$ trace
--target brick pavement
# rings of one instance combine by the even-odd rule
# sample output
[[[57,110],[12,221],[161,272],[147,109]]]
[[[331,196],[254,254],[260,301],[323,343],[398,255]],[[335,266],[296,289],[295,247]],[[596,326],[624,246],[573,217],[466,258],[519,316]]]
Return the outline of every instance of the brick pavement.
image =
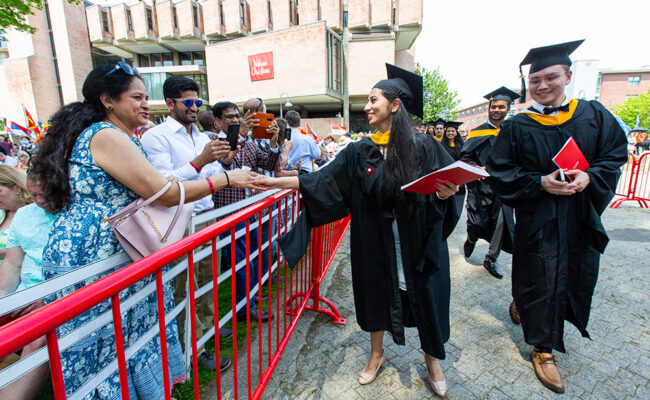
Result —
[[[603,258],[588,329],[593,340],[584,339],[574,327],[567,323],[565,329],[566,354],[555,353],[567,389],[562,399],[650,399],[650,331],[647,324],[650,311],[648,270],[650,257],[650,211],[625,206],[616,210],[607,210],[603,219],[612,240]],[[324,295],[334,301],[349,324],[343,327],[331,324],[326,317],[305,312],[263,397],[269,399],[417,399],[436,397],[424,380],[427,374],[415,329],[407,329],[407,346],[396,346],[388,334],[384,341],[388,361],[376,381],[369,385],[359,386],[356,372],[364,368],[369,352],[369,335],[361,330],[355,322],[350,277],[348,239],[341,246],[324,284]],[[511,323],[507,310],[510,299],[510,255],[504,254],[498,259],[506,278],[497,281],[482,268],[483,256],[487,250],[487,243],[480,241],[468,263],[463,257],[461,249],[465,234],[465,219],[464,215],[449,240],[452,277],[451,311],[451,340],[446,344],[447,358],[441,362],[449,387],[447,398],[453,399],[551,399],[559,396],[544,388],[536,379],[529,361],[530,346],[526,345],[520,328]]]

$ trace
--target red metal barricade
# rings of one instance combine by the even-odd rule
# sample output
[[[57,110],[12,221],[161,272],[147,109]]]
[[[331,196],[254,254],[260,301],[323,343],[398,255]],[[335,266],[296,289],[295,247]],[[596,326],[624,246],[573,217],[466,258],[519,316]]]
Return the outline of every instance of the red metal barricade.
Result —
[[[625,165],[621,168],[622,174],[616,189],[616,194],[617,198],[611,203],[610,208],[618,208],[624,201],[636,201],[643,208],[648,208],[648,201],[650,201],[650,162],[649,153],[645,153],[638,160],[631,152]]]
[[[233,369],[222,374],[217,367],[215,386],[218,400],[222,398],[222,380],[232,380],[232,397],[239,398],[241,379],[238,370],[237,323],[246,323],[246,367],[245,382],[247,398],[257,399],[261,397],[304,310],[319,312],[329,316],[334,323],[346,324],[331,302],[320,295],[320,286],[349,225],[349,217],[312,230],[310,248],[307,254],[294,269],[287,268],[278,250],[273,261],[273,251],[266,251],[269,266],[275,265],[284,276],[284,283],[279,279],[272,284],[270,268],[263,282],[262,268],[257,268],[259,286],[257,287],[258,309],[262,310],[262,284],[268,289],[267,310],[276,315],[263,327],[260,312],[257,321],[251,321],[250,269],[252,254],[257,250],[256,257],[259,262],[263,254],[262,233],[262,217],[268,213],[269,238],[276,238],[293,225],[296,213],[287,211],[299,209],[299,197],[295,191],[284,190],[201,230],[164,249],[125,267],[0,328],[0,359],[42,336],[46,336],[54,395],[57,400],[66,398],[59,348],[56,328],[106,300],[111,300],[118,367],[122,397],[128,400],[127,365],[121,322],[119,292],[150,275],[155,275],[160,339],[166,400],[171,398],[171,387],[168,367],[162,268],[187,255],[187,276],[193,276],[194,264],[192,251],[210,242],[212,251],[213,289],[215,332],[219,332],[220,316],[218,297],[219,267],[217,263],[217,243],[221,235],[230,233],[231,278],[232,306],[223,316],[232,316],[233,340]],[[246,225],[246,280],[247,288],[245,321],[237,322],[236,277],[235,227],[244,221]],[[199,399],[199,387],[194,286],[189,284],[192,355],[192,373],[194,398]],[[252,234],[258,234],[258,249],[250,249],[249,243]],[[219,333],[214,336],[216,357],[219,361]],[[252,221],[260,221],[255,230],[250,229]],[[251,347],[251,339],[259,341],[256,349]],[[277,249],[277,243],[270,239],[267,250],[273,245]],[[252,322],[257,322],[257,329],[253,326]]]

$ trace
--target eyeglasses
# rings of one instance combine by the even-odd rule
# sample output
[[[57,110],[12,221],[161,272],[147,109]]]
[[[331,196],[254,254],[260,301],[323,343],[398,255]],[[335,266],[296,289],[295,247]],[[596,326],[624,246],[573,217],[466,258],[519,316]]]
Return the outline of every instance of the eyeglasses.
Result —
[[[223,117],[224,119],[231,120],[236,118],[239,119],[242,117],[241,114],[237,113],[238,114],[224,114]]]
[[[191,108],[192,104],[196,104],[196,107],[199,108],[201,107],[203,103],[203,99],[185,99],[175,98],[171,100],[178,101],[180,101],[187,108]]]
[[[107,77],[117,71],[121,70],[128,75],[131,76],[139,75],[139,74],[138,70],[125,62],[121,61],[118,61],[113,68],[104,74],[104,77]]]
[[[550,74],[540,77],[530,77],[528,83],[532,86],[536,86],[542,83],[543,82],[547,82],[545,83],[549,84],[555,80],[566,75],[566,73],[550,73]]]

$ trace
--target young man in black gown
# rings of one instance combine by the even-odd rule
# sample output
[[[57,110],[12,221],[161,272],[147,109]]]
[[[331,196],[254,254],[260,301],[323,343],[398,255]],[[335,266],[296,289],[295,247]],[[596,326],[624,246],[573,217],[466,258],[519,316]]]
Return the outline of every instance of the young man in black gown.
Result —
[[[520,315],[525,341],[534,346],[531,357],[535,373],[544,386],[557,393],[564,393],[564,385],[551,350],[565,352],[563,337],[565,320],[575,325],[584,337],[590,337],[586,329],[594,290],[598,274],[600,254],[604,252],[608,238],[600,218],[614,194],[621,167],[627,160],[627,140],[615,118],[598,102],[565,98],[564,89],[572,77],[570,55],[583,41],[577,41],[532,49],[519,66],[531,64],[528,80],[530,94],[535,101],[532,107],[503,122],[487,164],[487,170],[493,178],[491,182],[494,191],[504,204],[514,207],[516,220],[514,239],[512,282],[513,297]],[[585,171],[573,170],[560,171],[552,159],[572,136],[590,165]]]

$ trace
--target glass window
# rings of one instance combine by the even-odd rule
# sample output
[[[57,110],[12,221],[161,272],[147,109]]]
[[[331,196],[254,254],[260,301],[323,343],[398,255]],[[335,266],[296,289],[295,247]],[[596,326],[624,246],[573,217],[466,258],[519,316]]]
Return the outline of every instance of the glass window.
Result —
[[[221,25],[225,25],[225,20],[224,15],[223,6],[221,2],[219,2],[219,12]]]
[[[148,94],[152,100],[164,100],[163,89],[163,84],[166,79],[168,74],[164,73],[141,73]]]
[[[199,27],[200,26],[199,21],[199,13],[198,4],[193,4],[193,22],[195,27]]]
[[[142,67],[147,67],[151,66],[149,58],[149,54],[140,54],[139,57],[139,66]]]
[[[102,10],[101,13],[102,21],[102,25],[104,32],[110,32],[110,28],[108,18],[108,12],[104,10]]]
[[[162,53],[162,56],[163,66],[173,66],[173,54],[171,53]]]
[[[154,30],[153,18],[153,14],[151,9],[147,8],[146,11],[147,25],[149,30]]]
[[[204,64],[204,53],[202,52],[193,52],[192,55],[192,62],[194,65],[203,66]]]
[[[158,67],[162,66],[162,61],[161,54],[159,53],[153,53],[155,54],[150,54],[151,62],[151,66]]]
[[[190,65],[192,64],[192,60],[191,53],[187,52],[179,52],[179,57],[180,65]]]
[[[245,3],[242,1],[240,1],[240,19],[241,25],[245,27],[246,25],[246,14]]]
[[[638,76],[629,76],[628,79],[628,86],[640,86],[641,76],[636,75]]]
[[[472,115],[474,115],[476,111],[476,110],[474,107],[472,110]]]
[[[129,31],[133,31],[133,26],[131,10],[127,10],[127,19],[128,29]]]
[[[178,28],[178,22],[177,11],[176,6],[172,6],[173,25],[174,28]]]
[[[273,23],[272,14],[271,1],[269,0],[267,1],[268,15],[268,23],[272,25]]]

